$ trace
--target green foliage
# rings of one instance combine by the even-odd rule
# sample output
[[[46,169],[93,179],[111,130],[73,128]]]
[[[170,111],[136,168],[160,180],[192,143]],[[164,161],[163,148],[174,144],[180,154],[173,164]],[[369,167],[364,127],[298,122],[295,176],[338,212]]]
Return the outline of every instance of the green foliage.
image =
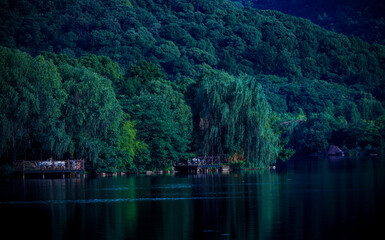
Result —
[[[135,123],[129,120],[129,116],[125,115],[120,124],[119,131],[118,148],[120,155],[120,163],[122,168],[126,170],[133,171],[143,171],[150,161],[150,157],[148,153],[148,146],[143,142],[137,139],[137,131],[135,128]]]
[[[382,14],[385,10],[382,0],[377,0],[369,1],[351,0],[347,1],[343,0],[331,0],[319,1],[307,0],[293,1],[269,0],[231,0],[234,2],[241,2],[244,6],[253,7],[260,9],[270,9],[279,11],[302,18],[306,18],[319,25],[325,28],[348,35],[353,35],[370,42],[385,43],[385,37],[382,31],[378,30],[384,26],[385,21]]]
[[[199,64],[205,63],[225,70],[232,74],[240,73],[274,75],[287,78],[291,81],[300,81],[303,77],[337,83],[345,82],[350,85],[358,85],[381,100],[385,95],[383,89],[384,63],[381,45],[371,45],[355,37],[348,38],[340,34],[328,31],[306,20],[287,15],[274,11],[261,11],[256,9],[246,8],[220,0],[207,1],[199,0],[188,3],[183,2],[155,1],[103,1],[99,0],[89,1],[84,0],[72,2],[55,1],[48,4],[31,4],[31,0],[17,0],[15,4],[0,5],[1,19],[5,27],[0,30],[0,45],[20,48],[34,54],[44,51],[51,51],[78,57],[92,53],[98,55],[107,55],[126,69],[132,63],[145,59],[150,62],[159,63],[172,80],[180,74],[196,78]],[[26,12],[25,6],[31,6]]]
[[[1,48],[0,151],[3,159],[57,157],[84,157],[99,171],[141,171],[145,169],[169,168],[174,162],[190,157],[191,152],[199,154],[223,154],[227,156],[242,156],[252,166],[268,165],[277,158],[286,159],[295,152],[323,152],[330,144],[378,151],[383,148],[384,129],[383,124],[385,93],[385,46],[377,44],[371,45],[357,38],[330,32],[306,20],[276,12],[245,8],[223,0],[165,1],[119,0],[109,1],[93,0],[40,2],[28,0],[18,0],[0,5],[0,20],[4,27],[0,29],[0,45],[16,48],[38,56],[34,58],[20,51]],[[122,118],[122,110],[131,117]]]
[[[277,113],[273,113],[271,120],[271,124],[273,131],[279,135],[279,142],[278,147],[279,149],[278,156],[278,160],[285,161],[291,158],[296,152],[292,146],[290,146],[290,140],[292,136],[294,129],[300,124],[307,120],[301,108],[298,115],[294,116],[291,114],[282,114],[278,115]]]
[[[6,159],[23,159],[27,157],[33,159],[47,157],[62,158],[66,157],[85,158],[92,163],[96,170],[96,164],[102,165],[101,156],[107,156],[105,161],[112,161],[114,154],[114,140],[116,136],[116,130],[121,118],[121,108],[115,96],[112,86],[111,81],[80,65],[84,63],[96,68],[98,61],[94,60],[92,65],[89,61],[84,62],[85,57],[78,61],[64,56],[46,55],[33,58],[27,54],[1,47],[1,114],[1,155]],[[107,58],[94,58],[108,66],[114,66]],[[99,67],[98,71],[103,74],[111,72],[109,68],[103,70]],[[54,61],[46,60],[51,57]]]
[[[19,154],[26,153],[27,149],[36,144],[40,146],[43,150],[61,157],[65,153],[69,143],[69,137],[64,131],[64,123],[61,118],[61,108],[67,96],[61,85],[61,78],[55,66],[41,57],[33,58],[27,54],[1,47],[0,50],[0,108],[1,154],[11,154],[13,160],[17,159]]]
[[[163,79],[164,76],[160,69],[157,65],[145,61],[141,61],[136,64],[131,65],[127,72],[125,79],[120,89],[121,101],[124,111],[128,113],[135,122],[135,134],[137,138],[137,146],[129,144],[132,150],[138,152],[136,159],[129,165],[136,169],[163,169],[170,168],[174,162],[185,159],[187,155],[191,138],[192,126],[192,117],[190,107],[187,106],[184,100],[184,95],[178,91],[178,87],[170,82]],[[129,124],[124,126],[128,128]]]
[[[13,4],[0,5],[0,17],[4,27],[0,31],[0,45],[20,48],[33,54],[48,51],[67,54],[72,57],[93,54],[106,55],[121,65],[124,69],[134,62],[144,59],[155,64],[159,63],[171,79],[178,79],[180,75],[196,78],[199,70],[198,64],[205,63],[225,70],[232,74],[244,73],[252,75],[262,74],[283,77],[294,83],[302,82],[303,77],[326,81],[330,83],[345,84],[362,89],[381,101],[384,100],[384,53],[382,45],[371,45],[355,37],[347,37],[324,29],[306,20],[287,15],[274,11],[261,11],[256,9],[246,8],[220,0],[207,1],[199,0],[188,3],[183,2],[155,1],[103,1],[99,0],[89,1],[84,0],[72,2],[52,1],[47,4],[37,4],[27,0],[18,0]],[[92,63],[81,62],[85,65],[102,75]],[[108,78],[122,79],[115,75]]]
[[[145,61],[141,61],[131,65],[128,70],[123,81],[121,81],[118,87],[119,93],[124,96],[133,96],[139,94],[143,87],[144,86],[150,85],[151,81],[160,79],[164,77],[164,75],[161,71],[159,67],[155,64]]]
[[[204,155],[231,155],[238,152],[244,152],[249,166],[266,166],[275,161],[278,155],[278,136],[271,127],[271,111],[270,106],[265,99],[261,85],[257,83],[254,79],[248,76],[233,77],[224,72],[212,70],[204,73],[199,83],[195,100],[198,104],[200,110],[199,115],[200,118],[199,127],[202,132],[203,138],[197,140],[203,142]]]
[[[139,136],[148,146],[151,160],[145,167],[148,169],[163,169],[171,165],[175,161],[179,160],[178,155],[180,150],[173,143],[179,140],[175,130],[170,109],[166,108],[162,101],[165,101],[161,97],[149,94],[142,94],[142,95],[135,97],[131,100],[131,104],[132,108],[131,115],[136,119]]]
[[[77,59],[71,58],[67,55],[63,54],[58,55],[50,52],[43,52],[42,55],[46,58],[52,60],[55,65],[66,64],[70,65],[74,67],[84,67],[89,69],[101,76],[105,77],[114,82],[120,82],[123,78],[123,73],[122,73],[119,65],[108,57],[104,56],[89,55],[83,56]]]
[[[296,125],[287,145],[302,153],[312,153],[317,152],[321,153],[327,149],[330,144],[334,144],[338,146],[344,146],[350,149],[358,147],[364,149],[368,145],[375,146],[373,149],[379,150],[379,137],[380,133],[375,133],[366,127],[363,123],[372,121],[376,122],[376,119],[384,113],[384,109],[382,103],[373,97],[373,95],[356,88],[347,87],[340,84],[326,82],[321,80],[309,79],[304,78],[300,83],[289,82],[284,78],[280,78],[264,75],[260,75],[256,78],[264,87],[268,101],[271,103],[273,111],[281,114],[287,112],[295,113],[299,109],[303,109],[303,113],[308,116],[307,121]],[[283,119],[282,122],[289,121]],[[362,139],[368,139],[366,142]]]
[[[98,160],[103,144],[110,136],[110,130],[116,128],[119,123],[121,116],[121,109],[114,92],[110,81],[85,68],[76,68],[66,64],[59,65],[59,70],[63,79],[63,87],[68,95],[68,99],[63,107],[63,113],[69,135],[71,136],[75,151],[72,155],[76,157],[85,156],[94,163]]]

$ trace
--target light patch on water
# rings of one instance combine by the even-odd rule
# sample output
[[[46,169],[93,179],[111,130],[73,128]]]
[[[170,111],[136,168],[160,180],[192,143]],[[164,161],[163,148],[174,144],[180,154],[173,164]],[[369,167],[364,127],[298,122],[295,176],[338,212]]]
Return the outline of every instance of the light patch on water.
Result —
[[[194,187],[193,185],[189,184],[160,184],[158,185],[153,186],[150,188],[170,189],[189,189]]]
[[[167,197],[163,198],[127,198],[105,199],[97,199],[75,200],[48,200],[26,201],[18,201],[0,202],[0,205],[12,205],[33,204],[83,204],[104,203],[127,202],[153,201],[169,201],[192,200],[205,200],[222,199],[235,198],[233,197],[178,197],[172,198]]]
[[[134,190],[153,189],[189,189],[194,187],[194,185],[188,184],[158,184],[160,185],[155,185],[148,187],[119,187],[101,188],[96,188],[92,190],[97,191],[101,191],[99,190],[106,191],[117,191]]]

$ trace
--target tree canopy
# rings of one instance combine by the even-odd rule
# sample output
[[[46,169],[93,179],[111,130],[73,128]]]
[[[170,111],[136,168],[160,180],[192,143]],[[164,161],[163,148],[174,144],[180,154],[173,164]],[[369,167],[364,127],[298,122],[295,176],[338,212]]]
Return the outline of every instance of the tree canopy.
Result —
[[[2,161],[33,158],[85,158],[89,167],[96,171],[142,171],[146,169],[169,169],[174,163],[198,154],[219,154],[235,161],[241,160],[250,166],[266,166],[278,159],[286,159],[296,151],[302,153],[322,153],[332,143],[348,151],[382,152],[384,147],[385,46],[377,43],[368,43],[359,38],[328,31],[308,20],[269,10],[263,11],[225,0],[152,0],[70,1],[16,0],[0,2],[0,81],[0,119],[1,127],[0,153]]]
[[[250,166],[265,166],[276,160],[278,156],[278,146],[279,138],[278,134],[274,132],[271,126],[272,122],[271,110],[270,106],[266,100],[261,86],[255,79],[248,76],[233,77],[225,72],[210,70],[205,72],[199,82],[195,100],[199,109],[199,127],[203,134],[202,148],[205,155],[211,155],[230,156],[234,154],[242,155],[247,159]]]

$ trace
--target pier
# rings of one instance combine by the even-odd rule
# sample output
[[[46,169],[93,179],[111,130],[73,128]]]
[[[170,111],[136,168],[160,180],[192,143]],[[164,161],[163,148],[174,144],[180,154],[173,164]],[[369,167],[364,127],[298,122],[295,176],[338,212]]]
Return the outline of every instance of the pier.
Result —
[[[22,173],[24,178],[26,173],[29,174],[42,174],[43,178],[45,177],[45,174],[62,174],[64,179],[66,173],[82,173],[84,177],[85,170],[84,161],[85,160],[81,159],[79,160],[57,160],[35,161],[18,161],[14,162],[14,166],[16,171]]]
[[[174,167],[175,170],[179,172],[190,173],[202,173],[209,172],[210,170],[214,171],[218,171],[221,167],[221,161],[219,156],[206,156],[202,157],[196,157],[190,160],[188,160],[184,162],[178,162]]]

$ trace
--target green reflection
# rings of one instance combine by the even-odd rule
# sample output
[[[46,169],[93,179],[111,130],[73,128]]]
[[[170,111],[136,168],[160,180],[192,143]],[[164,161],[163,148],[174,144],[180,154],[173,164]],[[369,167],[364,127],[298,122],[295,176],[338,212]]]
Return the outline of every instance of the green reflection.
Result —
[[[382,219],[384,214],[385,160],[373,158],[335,160],[321,159],[298,160],[286,163],[281,170],[246,171],[238,173],[167,176],[163,175],[147,176],[135,176],[91,179],[39,180],[28,180],[21,182],[0,183],[0,209],[3,217],[9,220],[1,227],[7,231],[15,232],[15,238],[40,236],[41,239],[211,239],[354,239],[358,236],[372,236],[380,232]],[[16,231],[14,226],[24,226],[28,231]]]

